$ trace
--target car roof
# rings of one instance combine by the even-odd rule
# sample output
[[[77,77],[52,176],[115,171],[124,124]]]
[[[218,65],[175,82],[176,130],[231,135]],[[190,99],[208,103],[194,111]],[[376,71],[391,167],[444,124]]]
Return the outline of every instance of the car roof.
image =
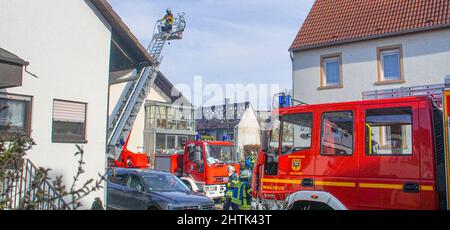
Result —
[[[165,172],[156,170],[148,169],[141,169],[123,168],[110,168],[116,171],[116,173],[133,173],[141,175],[144,174],[148,174],[165,175],[172,175],[172,174]]]

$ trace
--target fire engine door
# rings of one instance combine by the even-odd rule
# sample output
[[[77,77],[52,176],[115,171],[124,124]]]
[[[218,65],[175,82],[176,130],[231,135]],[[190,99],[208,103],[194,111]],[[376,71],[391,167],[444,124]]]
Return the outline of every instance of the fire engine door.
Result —
[[[421,194],[420,185],[421,181],[420,170],[420,157],[421,151],[427,151],[420,148],[420,141],[419,104],[416,102],[398,103],[376,105],[378,104],[363,106],[361,111],[364,118],[365,127],[357,133],[364,133],[363,141],[364,149],[361,151],[359,163],[359,188],[360,200],[359,204],[361,209],[410,209],[417,210],[421,208]]]
[[[203,146],[199,144],[194,144],[196,145],[192,145],[188,146],[188,150],[189,152],[188,157],[185,168],[186,173],[192,177],[195,181],[204,181],[205,162],[204,155],[204,151]]]
[[[341,106],[338,111],[334,108],[325,108],[317,113],[318,119],[316,130],[320,130],[316,161],[314,182],[315,184],[315,190],[321,191],[325,191],[331,194],[344,204],[349,209],[354,209],[358,201],[357,176],[358,178],[358,156],[361,152],[361,148],[357,141],[360,136],[358,129],[358,120],[361,116],[358,113],[358,106],[351,106],[345,107]]]
[[[299,113],[283,115],[281,119],[281,130],[280,135],[281,143],[279,151],[279,158],[278,177],[281,179],[286,179],[285,189],[289,191],[308,190],[314,189],[314,184],[313,180],[314,172],[314,153],[316,148],[313,144],[314,135],[317,135],[313,130],[313,112],[303,112]]]

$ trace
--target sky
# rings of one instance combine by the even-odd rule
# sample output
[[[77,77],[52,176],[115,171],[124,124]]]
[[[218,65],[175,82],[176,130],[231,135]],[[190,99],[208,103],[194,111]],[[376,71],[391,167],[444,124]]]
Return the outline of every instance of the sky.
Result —
[[[186,12],[187,27],[182,41],[172,41],[163,51],[163,59],[160,70],[176,85],[183,84],[194,87],[194,76],[201,76],[204,88],[211,84],[222,86],[229,84],[256,84],[276,84],[282,89],[292,89],[292,64],[288,50],[315,0],[127,0],[107,0],[146,48],[152,37],[154,25],[157,20],[163,17],[166,9],[171,8],[175,15],[179,12]],[[209,101],[215,103],[223,102],[223,98]],[[256,107],[265,107],[264,103],[259,103]]]

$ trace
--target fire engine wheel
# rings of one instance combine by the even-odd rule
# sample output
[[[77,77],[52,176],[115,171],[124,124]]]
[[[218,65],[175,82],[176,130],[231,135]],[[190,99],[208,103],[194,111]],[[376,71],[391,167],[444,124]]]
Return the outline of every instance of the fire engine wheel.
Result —
[[[333,210],[329,205],[322,203],[318,202],[300,201],[301,202],[297,202],[289,209],[292,210]]]

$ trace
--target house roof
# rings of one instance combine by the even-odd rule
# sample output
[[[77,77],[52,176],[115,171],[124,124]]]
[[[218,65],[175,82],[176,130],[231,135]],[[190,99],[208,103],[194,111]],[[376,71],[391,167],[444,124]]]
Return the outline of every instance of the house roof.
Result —
[[[13,64],[25,66],[27,66],[29,63],[22,59],[16,55],[8,51],[1,48],[0,49],[0,61],[7,62]]]
[[[98,10],[111,26],[112,26],[113,32],[123,44],[125,44],[128,50],[132,51],[133,55],[139,59],[140,65],[145,66],[151,65],[154,61],[153,59],[147,51],[142,45],[139,41],[134,35],[126,24],[122,20],[119,15],[115,12],[109,3],[105,0],[89,0]]]
[[[291,46],[291,50],[296,51],[316,48],[384,37],[435,29],[450,27],[450,0],[341,0],[337,1],[327,0],[316,0],[309,14]]]
[[[196,126],[197,130],[201,131],[212,130],[232,129],[239,124],[246,110],[251,106],[249,102],[245,102],[243,103],[238,103],[223,105],[219,105],[204,107],[199,108],[196,112],[201,114],[201,119],[196,119]]]
[[[170,98],[173,103],[181,98],[182,98],[182,103],[186,106],[191,106],[191,103],[183,95],[173,84],[162,72],[158,72],[158,74],[155,80],[155,85],[159,87],[163,92],[165,94]]]

